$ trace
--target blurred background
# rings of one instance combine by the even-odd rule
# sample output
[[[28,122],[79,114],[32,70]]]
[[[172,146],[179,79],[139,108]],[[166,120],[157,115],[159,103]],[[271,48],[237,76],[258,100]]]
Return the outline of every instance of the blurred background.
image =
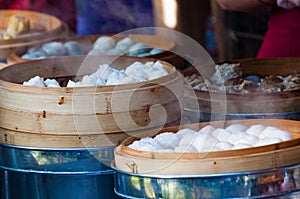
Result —
[[[262,41],[267,28],[268,12],[243,13],[232,11],[223,11],[214,0],[191,0],[187,1],[181,0],[83,0],[0,0],[0,9],[15,9],[34,10],[50,14],[56,16],[69,25],[70,34],[81,36],[81,35],[102,34],[113,34],[139,27],[163,27],[175,30],[187,35],[194,39],[206,49],[216,61],[228,60],[240,58],[255,57]]]
[[[228,60],[240,58],[255,57],[260,46],[267,28],[268,12],[262,12],[248,13],[222,10],[214,0],[191,0],[187,1],[181,0],[145,0],[141,1],[137,0],[116,0],[107,2],[107,0],[76,0],[77,16],[77,23],[76,34],[81,35],[103,33],[118,33],[132,28],[153,26],[169,28],[178,31],[191,37],[204,47],[216,61]],[[93,13],[97,14],[90,14],[91,9]]]

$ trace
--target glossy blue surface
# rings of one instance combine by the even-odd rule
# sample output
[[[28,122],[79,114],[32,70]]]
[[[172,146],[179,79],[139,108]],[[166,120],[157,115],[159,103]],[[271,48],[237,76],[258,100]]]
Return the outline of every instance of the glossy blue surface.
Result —
[[[120,197],[137,199],[146,198],[158,198],[171,199],[175,198],[186,199],[213,199],[220,198],[224,199],[245,198],[257,199],[256,198],[296,199],[300,199],[300,165],[296,165],[284,168],[275,168],[267,170],[238,173],[213,174],[201,175],[161,175],[141,174],[129,173],[116,170],[115,177],[115,191]]]
[[[26,147],[26,148],[0,144],[0,199],[63,199],[67,198],[76,199],[109,199],[118,198],[113,191],[114,185],[113,175],[114,171],[108,166],[113,158],[113,147],[94,149],[43,149]]]

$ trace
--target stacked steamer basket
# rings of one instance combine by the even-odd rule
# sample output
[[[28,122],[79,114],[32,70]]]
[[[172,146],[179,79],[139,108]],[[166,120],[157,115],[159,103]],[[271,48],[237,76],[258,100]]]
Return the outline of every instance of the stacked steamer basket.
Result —
[[[20,16],[28,19],[30,24],[30,28],[29,32],[22,34],[15,36],[17,37],[6,39],[0,39],[0,59],[6,62],[6,59],[16,48],[36,44],[40,42],[47,42],[53,40],[53,39],[64,38],[68,36],[68,29],[67,25],[55,17],[50,15],[33,11],[15,10],[0,10],[0,19],[1,17],[0,27],[1,33],[4,33],[8,26],[9,21],[10,17],[15,16]]]
[[[64,87],[58,88],[27,86],[21,84],[36,75],[46,78],[54,78],[64,86],[69,79],[74,80],[88,74],[94,73],[100,64],[109,64],[118,69],[122,69],[138,60],[143,63],[156,60],[140,58],[101,56],[71,56],[45,59],[10,65],[0,71],[1,127],[1,172],[3,190],[0,197],[7,198],[114,198],[117,196],[113,192],[113,170],[108,167],[113,157],[113,147],[129,135],[136,135],[150,129],[178,123],[181,119],[182,110],[181,101],[183,97],[183,79],[172,65],[162,62],[168,74],[159,78],[143,82],[114,86],[80,87]],[[18,186],[13,185],[18,181]]]
[[[170,63],[177,68],[181,70],[186,69],[187,65],[183,58],[173,52],[175,50],[176,46],[175,42],[167,38],[161,37],[157,35],[148,35],[132,34],[127,37],[131,38],[135,43],[141,43],[145,44],[151,48],[160,50],[152,54],[142,55],[146,58],[150,58],[159,59]],[[93,45],[97,40],[98,38],[108,36],[114,38],[117,42],[125,38],[126,36],[118,34],[116,35],[89,35],[85,36],[71,37],[66,39],[56,40],[56,41],[64,43],[70,41],[77,41],[82,47],[84,55],[88,53],[93,49]],[[23,55],[31,48],[40,48],[44,43],[33,45],[25,47],[21,47],[16,49],[8,56],[7,61],[10,64],[24,62],[29,61],[29,59],[22,58],[22,54]]]
[[[196,115],[199,120],[204,122],[207,121],[224,119],[228,120],[233,119],[244,119],[267,118],[278,118],[300,120],[299,90],[296,84],[295,88],[288,91],[272,92],[260,92],[238,93],[226,93],[213,91],[211,90],[207,91],[194,89],[191,96],[191,89],[185,89],[185,114],[192,120]],[[296,58],[285,58],[263,59],[250,59],[252,58],[229,61],[222,63],[218,63],[221,65],[225,63],[234,64],[239,64],[242,71],[243,77],[254,75],[262,78],[266,76],[286,76],[299,74],[300,70],[300,59]],[[191,67],[185,71],[185,77],[195,73],[195,69]],[[211,66],[208,71],[208,75],[203,78],[209,79],[214,72],[214,66]],[[195,108],[195,101],[198,101],[198,107]]]
[[[116,170],[115,186],[115,190],[118,195],[124,198],[186,198],[190,199],[197,198],[271,198],[299,198],[300,191],[299,182],[299,163],[300,121],[276,119],[250,119],[248,120],[240,120],[218,121],[207,123],[202,123],[171,127],[163,129],[160,133],[167,132],[176,132],[181,129],[189,128],[197,131],[205,126],[210,125],[216,128],[224,128],[233,124],[242,125],[249,127],[256,124],[267,126],[272,126],[291,133],[291,139],[287,141],[261,146],[231,150],[200,152],[162,152],[144,151],[127,147],[139,138],[131,137],[123,141],[122,144],[115,148],[115,161],[114,165]]]

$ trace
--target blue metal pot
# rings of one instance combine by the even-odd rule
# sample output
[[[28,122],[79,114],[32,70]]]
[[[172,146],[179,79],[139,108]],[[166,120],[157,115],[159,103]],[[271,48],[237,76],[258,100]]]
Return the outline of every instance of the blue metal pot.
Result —
[[[120,197],[129,199],[143,199],[147,198],[152,199],[160,198],[167,199],[172,199],[176,198],[185,199],[237,199],[245,198],[250,199],[275,199],[296,199],[300,198],[300,165],[297,165],[284,168],[277,168],[265,170],[237,173],[212,174],[194,175],[164,175],[140,174],[125,172],[116,169],[115,178],[115,191]]]
[[[113,176],[114,172],[109,166],[113,158],[113,147],[107,147],[91,149],[54,149],[21,147],[9,145],[0,144],[0,198],[5,199],[69,199],[109,199],[118,198],[113,192],[114,184]]]

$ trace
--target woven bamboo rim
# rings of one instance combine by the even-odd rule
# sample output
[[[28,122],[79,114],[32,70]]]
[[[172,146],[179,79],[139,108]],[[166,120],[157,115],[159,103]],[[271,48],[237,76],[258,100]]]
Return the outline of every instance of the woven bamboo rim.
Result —
[[[115,157],[116,167],[121,170],[129,172],[163,174],[204,174],[215,173],[238,172],[267,169],[281,167],[291,165],[298,164],[300,159],[300,122],[298,121],[274,119],[254,119],[252,120],[233,120],[225,122],[225,126],[235,123],[242,124],[248,126],[255,124],[271,125],[279,128],[283,130],[289,130],[292,134],[293,139],[292,140],[270,145],[249,148],[245,149],[221,151],[204,153],[186,152],[188,153],[174,153],[148,152],[131,149],[126,146],[138,138],[129,137],[125,139],[119,146],[115,148]],[[178,129],[188,127],[192,129],[198,129],[208,124],[221,127],[224,123],[221,121],[216,122],[194,124],[177,127],[177,126],[163,129],[161,132],[177,132]]]

